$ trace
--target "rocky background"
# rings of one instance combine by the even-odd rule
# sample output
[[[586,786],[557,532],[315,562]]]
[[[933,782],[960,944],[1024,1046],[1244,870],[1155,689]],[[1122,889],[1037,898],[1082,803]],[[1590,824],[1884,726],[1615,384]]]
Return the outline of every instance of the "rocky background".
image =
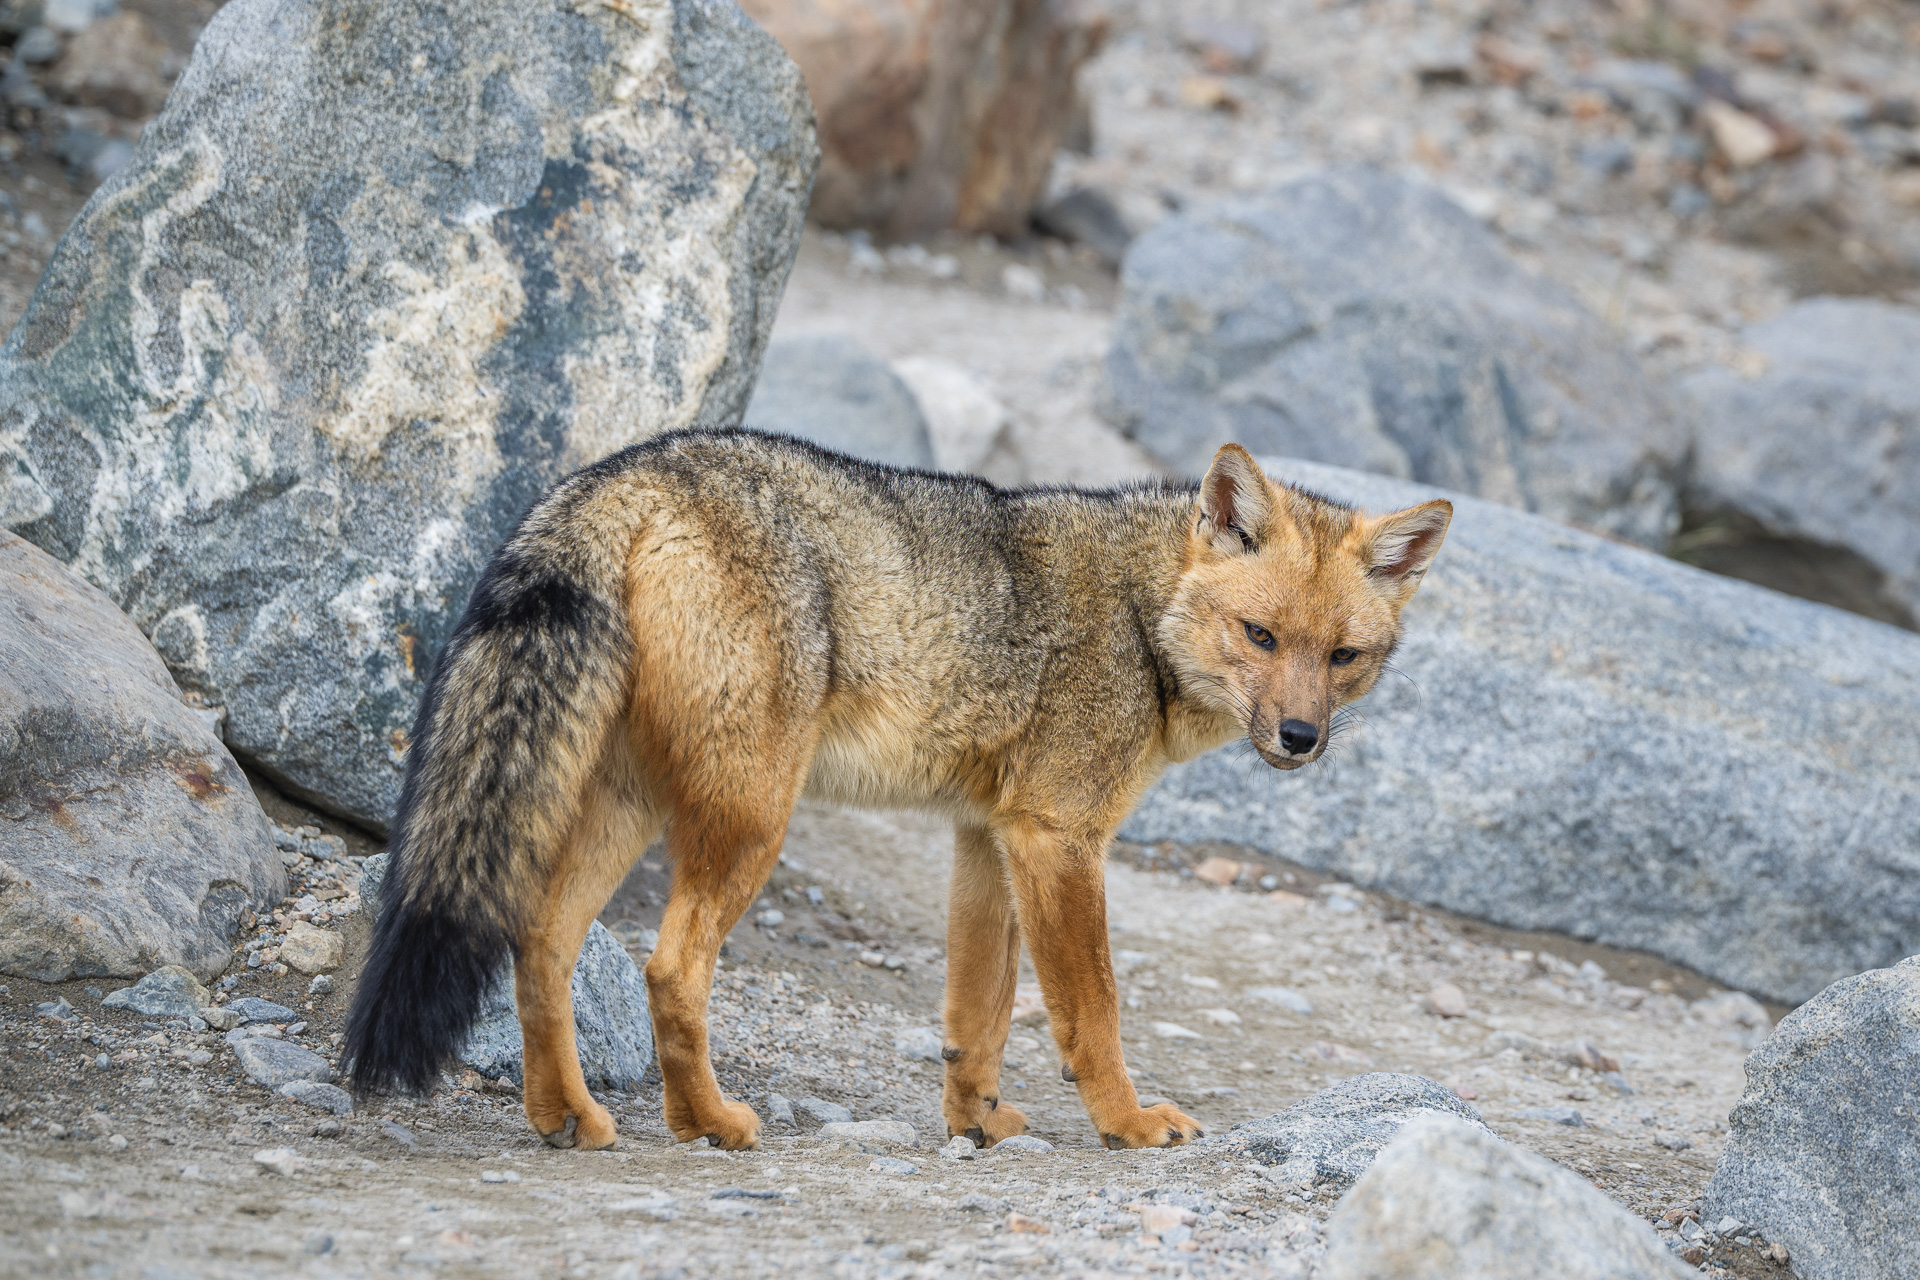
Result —
[[[597,4],[12,0],[0,5],[0,315],[0,975],[0,1261],[49,1274],[1066,1274],[1907,1276],[1918,1272],[1920,816],[1920,12],[1900,0],[1557,3],[743,0],[603,0]],[[1376,508],[1449,492],[1459,514],[1389,679],[1306,776],[1273,777],[1227,750],[1172,772],[1128,823],[1109,882],[1132,1069],[1208,1123],[1211,1138],[1181,1153],[1101,1152],[1056,1078],[1038,991],[1024,993],[1006,1068],[1036,1135],[988,1153],[941,1142],[936,1095],[945,837],[936,822],[802,809],[775,879],[730,941],[713,1007],[721,1081],[769,1120],[763,1152],[700,1156],[667,1143],[640,978],[668,881],[649,853],[595,927],[573,984],[584,1066],[623,1126],[622,1150],[587,1158],[541,1148],[518,1117],[519,1032],[504,985],[436,1098],[358,1113],[333,1073],[419,689],[486,553],[534,494],[571,467],[658,429],[746,421],[881,460],[1031,484],[1194,474],[1227,439],[1251,446],[1278,476]]]

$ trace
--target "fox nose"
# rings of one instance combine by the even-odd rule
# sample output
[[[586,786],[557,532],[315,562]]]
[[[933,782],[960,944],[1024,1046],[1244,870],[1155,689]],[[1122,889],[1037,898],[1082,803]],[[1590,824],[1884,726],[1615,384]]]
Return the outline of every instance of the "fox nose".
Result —
[[[1280,744],[1289,754],[1298,755],[1310,752],[1318,741],[1318,730],[1313,724],[1297,719],[1289,719],[1282,722],[1278,732]]]

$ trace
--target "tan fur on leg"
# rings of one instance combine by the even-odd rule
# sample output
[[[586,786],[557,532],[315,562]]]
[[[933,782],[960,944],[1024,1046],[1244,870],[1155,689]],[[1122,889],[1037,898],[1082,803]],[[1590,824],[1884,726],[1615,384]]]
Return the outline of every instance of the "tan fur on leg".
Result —
[[[964,825],[956,829],[956,849],[949,912],[944,1051],[946,1066],[943,1106],[949,1136],[966,1135],[981,1147],[1026,1130],[1026,1119],[1019,1110],[1000,1101],[999,1078],[1017,981],[1020,944],[1019,929],[1001,855],[986,828]]]

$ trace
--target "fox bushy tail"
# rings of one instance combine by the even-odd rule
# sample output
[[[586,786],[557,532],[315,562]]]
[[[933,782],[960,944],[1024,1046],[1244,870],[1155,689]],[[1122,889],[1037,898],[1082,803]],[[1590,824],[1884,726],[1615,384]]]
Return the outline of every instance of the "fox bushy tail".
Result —
[[[452,638],[438,659],[416,718],[372,943],[355,995],[344,1053],[356,1095],[427,1092],[470,1031],[486,994],[514,950],[552,848],[564,837],[627,687],[632,643],[622,604],[622,555],[602,545],[575,516],[588,494],[564,486],[536,507],[483,571]]]

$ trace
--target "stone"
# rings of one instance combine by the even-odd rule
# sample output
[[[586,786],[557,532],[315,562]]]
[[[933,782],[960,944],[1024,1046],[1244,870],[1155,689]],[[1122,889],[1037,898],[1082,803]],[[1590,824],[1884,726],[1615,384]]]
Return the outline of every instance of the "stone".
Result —
[[[242,912],[265,909],[285,894],[285,878],[259,806],[238,764],[188,705],[152,646],[106,596],[23,539],[0,530],[0,730],[0,816],[8,831],[0,847],[0,972],[52,983],[79,977],[135,977],[175,965],[206,981],[225,969]],[[0,495],[7,493],[6,462],[0,456]]]
[[[1326,1253],[1319,1275],[1328,1280],[1527,1280],[1548,1275],[1560,1280],[1675,1280],[1696,1274],[1673,1257],[1650,1227],[1578,1175],[1538,1155],[1502,1141],[1485,1128],[1449,1115],[1429,1114],[1407,1122],[1338,1205],[1325,1227]]]
[[[285,940],[279,947],[279,959],[293,969],[304,974],[318,974],[338,967],[344,959],[345,939],[341,934],[321,929],[305,921],[296,921],[288,928]]]
[[[308,984],[307,991],[309,995],[321,996],[333,993],[334,989],[334,982],[330,975],[322,973],[314,975]]]
[[[223,1006],[210,1006],[200,1011],[199,1015],[213,1030],[224,1032],[233,1030],[246,1023],[246,1018],[238,1012]]]
[[[1040,207],[1034,214],[1034,226],[1041,231],[1067,241],[1084,245],[1093,250],[1105,265],[1118,269],[1135,235],[1116,202],[1104,191],[1091,187],[1077,187]]]
[[[977,1158],[978,1150],[971,1139],[963,1135],[954,1135],[940,1150],[940,1155],[945,1159],[957,1161],[969,1161]]]
[[[841,453],[889,465],[930,469],[935,463],[926,425],[912,392],[885,364],[852,338],[830,334],[781,338],[770,344],[744,421],[750,428],[795,436]]]
[[[644,974],[613,935],[597,921],[590,925],[572,976],[571,990],[577,1051],[588,1088],[636,1092],[653,1064],[654,1050]],[[490,1080],[505,1078],[518,1085],[522,1080],[523,1043],[515,999],[512,961],[508,958],[498,979],[483,999],[481,1011],[457,1057]],[[363,863],[360,895],[366,909],[377,914],[390,854],[378,854]],[[715,1037],[715,1056],[721,1051]]]
[[[383,1136],[409,1150],[418,1150],[418,1140],[409,1129],[389,1119],[382,1118],[378,1123],[378,1128]]]
[[[125,1009],[155,1018],[193,1018],[211,1003],[211,995],[190,970],[177,965],[169,965],[148,974],[133,986],[119,989],[106,995],[101,1002],[103,1008]]]
[[[274,1090],[297,1080],[326,1084],[332,1080],[332,1070],[325,1058],[309,1050],[279,1039],[255,1036],[230,1041],[230,1047],[245,1074],[253,1081]]]
[[[1256,70],[1265,52],[1265,38],[1260,28],[1250,23],[1231,19],[1196,15],[1183,18],[1179,26],[1179,37],[1183,46],[1200,57],[1206,70],[1214,74],[1243,74]]]
[[[1675,476],[1687,449],[1687,404],[1646,375],[1604,324],[1567,293],[1519,266],[1481,223],[1431,185],[1373,170],[1339,170],[1291,180],[1265,193],[1233,196],[1169,218],[1133,242],[1122,272],[1122,294],[1100,397],[1103,416],[1173,467],[1198,477],[1224,442],[1444,486],[1661,549],[1680,521]]]
[[[0,362],[0,520],[97,584],[153,641],[181,686],[226,713],[226,744],[296,797],[383,831],[399,792],[416,705],[482,566],[536,497],[575,468],[661,430],[738,424],[800,232],[816,157],[801,77],[771,38],[719,0],[646,0],[582,7],[565,0],[477,0],[453,19],[426,0],[398,0],[365,13],[339,0],[235,0],[213,14],[165,108],[62,238]]]
[[[1312,1185],[1323,1182],[1341,1190],[1355,1182],[1407,1122],[1424,1115],[1439,1113],[1491,1135],[1477,1111],[1440,1084],[1422,1077],[1385,1072],[1356,1075],[1315,1093],[1275,1115],[1240,1125],[1209,1145],[1269,1168],[1268,1177],[1288,1184]]]
[[[1920,309],[1862,298],[1812,298],[1795,303],[1741,332],[1743,371],[1712,364],[1688,377],[1682,385],[1701,406],[1687,494],[1692,521],[1714,535],[1681,554],[1693,563],[1907,627],[1920,627],[1920,375],[1911,354],[1920,348]]]
[[[295,1017],[295,1011],[288,1007],[259,997],[247,996],[232,999],[223,1007],[240,1017],[244,1022],[291,1022]]]
[[[35,26],[26,31],[14,44],[15,59],[25,64],[38,65],[52,62],[59,57],[63,50],[63,45],[58,35],[47,26]]]
[[[802,1097],[793,1100],[792,1105],[794,1111],[822,1124],[851,1122],[852,1114],[850,1110],[839,1104],[812,1097]]]
[[[900,1056],[912,1060],[941,1063],[943,1046],[940,1032],[930,1027],[909,1029],[894,1038],[893,1047]]]
[[[885,1120],[837,1121],[824,1124],[818,1133],[822,1139],[881,1143],[910,1146],[915,1144],[916,1136],[912,1126],[905,1121]]]
[[[1046,1153],[1056,1150],[1053,1144],[1030,1134],[1015,1134],[1001,1139],[993,1145],[992,1150],[997,1153]]]
[[[1444,1018],[1459,1018],[1465,1016],[1468,1008],[1465,995],[1458,986],[1449,983],[1436,986],[1427,996],[1427,1004],[1434,1013]]]
[[[1586,1120],[1577,1109],[1569,1106],[1544,1106],[1518,1109],[1515,1113],[1516,1119],[1548,1123],[1577,1128],[1586,1126]]]
[[[171,52],[142,14],[129,10],[102,19],[75,36],[47,82],[57,97],[83,106],[98,107],[127,119],[143,119],[160,111],[170,88],[164,69]]]
[[[1342,732],[1337,767],[1251,775],[1232,748],[1170,769],[1120,829],[1125,840],[1229,843],[1261,850],[1365,886],[1519,930],[1544,930],[1652,953],[1762,998],[1801,1003],[1835,980],[1920,952],[1920,881],[1884,851],[1920,849],[1920,636],[1712,574],[1488,502],[1452,494],[1456,515],[1436,563],[1406,610],[1395,668],[1362,705],[1366,727]],[[1295,461],[1271,460],[1271,474],[1379,512],[1442,495],[1431,488]]]
[[[768,1122],[792,1127],[797,1126],[792,1103],[782,1095],[770,1092],[767,1097]]]
[[[1690,1008],[1693,1014],[1709,1025],[1719,1028],[1725,1038],[1750,1050],[1766,1039],[1773,1025],[1771,1017],[1760,1003],[1744,992],[1729,991],[1693,1002]]]
[[[1730,166],[1736,169],[1752,167],[1773,157],[1780,149],[1780,139],[1763,120],[1719,99],[1709,99],[1701,104],[1698,113],[1715,145]]]
[[[306,1164],[306,1160],[290,1148],[272,1148],[254,1151],[252,1159],[254,1163],[266,1171],[281,1176],[291,1176],[298,1171]]]
[[[1247,989],[1248,996],[1301,1016],[1311,1016],[1314,1011],[1311,1001],[1299,992],[1283,987],[1264,986]]]
[[[348,1115],[353,1112],[352,1097],[345,1090],[333,1084],[316,1082],[308,1079],[296,1079],[279,1086],[278,1093],[311,1108],[337,1116]]]
[[[912,394],[921,413],[936,469],[947,472],[966,473],[978,471],[1003,439],[1012,419],[1009,410],[980,379],[958,364],[937,356],[916,356],[894,360],[889,367]]]
[[[1747,1086],[1729,1117],[1726,1147],[1705,1194],[1704,1220],[1733,1216],[1754,1233],[1786,1247],[1796,1276],[1809,1280],[1893,1280],[1920,1270],[1920,1218],[1912,1209],[1920,1200],[1920,1072],[1920,955],[1894,965],[1842,979],[1787,1015],[1746,1061]]]
[[[1242,864],[1237,861],[1215,855],[1204,859],[1193,871],[1194,877],[1207,883],[1222,887],[1231,886],[1242,872]]]
[[[868,1165],[868,1171],[890,1176],[905,1176],[917,1173],[917,1166],[909,1162],[895,1158],[883,1156],[875,1159]]]
[[[890,240],[916,240],[946,228],[1013,238],[1024,235],[1055,155],[1073,124],[1077,70],[1101,47],[1109,22],[1097,6],[1071,1],[1043,4],[1006,0],[930,5],[911,0],[744,0],[746,13],[779,40],[803,71],[819,127],[821,162],[809,216],[825,227],[870,229]]]
[[[118,9],[118,0],[47,0],[42,7],[42,20],[49,29],[62,34],[73,35],[83,32],[95,22],[111,15]]]
[[[1204,1038],[1201,1034],[1179,1024],[1159,1021],[1151,1023],[1151,1028],[1157,1036],[1168,1039],[1199,1040]]]
[[[40,1003],[35,1006],[35,1013],[37,1017],[64,1022],[75,1020],[76,1016],[66,997],[62,996],[53,1001]]]

